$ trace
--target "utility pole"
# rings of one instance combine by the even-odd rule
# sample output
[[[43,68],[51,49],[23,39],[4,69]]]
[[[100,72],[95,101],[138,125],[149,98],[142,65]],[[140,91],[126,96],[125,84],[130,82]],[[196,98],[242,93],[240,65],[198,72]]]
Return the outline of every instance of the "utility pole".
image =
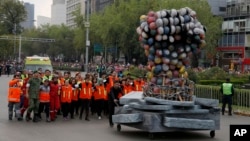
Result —
[[[89,29],[90,25],[89,20],[89,13],[90,15],[89,11],[90,7],[89,9],[90,5],[89,0],[86,0],[87,4],[86,2],[86,20],[85,24],[86,30],[86,54],[85,59],[86,57],[85,62],[85,72],[88,72],[88,60],[89,52],[88,54],[90,44],[89,37]]]

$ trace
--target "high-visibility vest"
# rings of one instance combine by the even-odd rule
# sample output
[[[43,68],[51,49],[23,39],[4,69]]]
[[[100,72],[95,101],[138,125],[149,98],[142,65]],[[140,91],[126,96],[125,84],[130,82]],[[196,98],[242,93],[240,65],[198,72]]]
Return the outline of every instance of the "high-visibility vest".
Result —
[[[50,96],[49,91],[40,91],[39,96],[39,98],[40,102],[45,103],[46,102],[50,102]]]
[[[9,84],[8,99],[9,102],[20,102],[20,97],[22,92],[21,88],[22,84],[23,83],[18,81],[20,80],[16,79],[14,79],[10,81]]]
[[[109,94],[111,87],[115,86],[114,85],[114,81],[116,80],[120,80],[119,79],[118,77],[113,78],[113,76],[109,76],[108,79],[109,79],[107,87],[107,91]]]
[[[96,92],[94,94],[94,99],[96,100],[101,99],[105,99],[107,96],[107,92],[104,86],[96,86]]]
[[[142,81],[134,81],[135,89],[135,91],[142,91],[144,89],[142,89],[145,83],[145,82],[141,80]]]
[[[232,90],[233,84],[231,83],[223,83],[222,86],[223,90],[223,94],[226,95],[231,95],[233,93]]]
[[[69,86],[62,86],[62,87],[61,91],[62,89],[61,93],[61,102],[63,103],[67,103],[65,102],[71,103],[72,95],[72,86],[68,85]]]
[[[134,90],[134,87],[131,85],[125,85],[127,84],[123,85],[124,95],[125,93],[125,95]]]
[[[82,87],[81,86],[80,94],[79,98],[82,99],[91,99],[92,93],[92,82],[91,81],[85,82],[85,81],[81,83]]]
[[[72,100],[77,101],[78,101],[79,93],[80,92],[78,88],[74,88],[72,91]]]

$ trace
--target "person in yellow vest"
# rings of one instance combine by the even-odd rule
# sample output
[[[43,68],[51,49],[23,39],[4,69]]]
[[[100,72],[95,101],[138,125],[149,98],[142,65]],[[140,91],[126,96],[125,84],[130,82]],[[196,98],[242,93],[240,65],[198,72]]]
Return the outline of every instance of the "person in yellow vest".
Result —
[[[96,87],[95,88],[94,96],[96,111],[97,111],[98,119],[101,119],[102,118],[101,114],[103,110],[104,104],[104,100],[107,96],[107,92],[105,87],[104,84],[103,80],[100,80]]]
[[[49,70],[45,70],[44,76],[41,75],[42,79],[42,83],[43,82],[48,79],[50,82],[52,79],[51,71]]]
[[[47,78],[40,87],[39,99],[40,101],[38,115],[39,118],[42,119],[41,114],[44,110],[45,111],[46,117],[46,122],[50,122],[50,117],[49,119],[50,111],[50,93],[49,95],[50,91],[49,81]]]
[[[86,73],[86,77],[84,81],[83,80],[79,86],[80,90],[80,94],[79,98],[81,102],[80,108],[81,107],[79,118],[81,121],[83,112],[85,109],[85,120],[88,121],[89,121],[89,111],[90,101],[92,94],[92,82],[87,74]]]
[[[61,91],[61,109],[63,114],[63,118],[64,120],[68,120],[69,119],[68,115],[70,111],[70,107],[72,98],[72,94],[73,90],[72,92],[73,89],[71,85],[69,84],[69,80],[66,80],[65,83],[66,84],[62,86]]]
[[[27,70],[23,70],[21,75],[21,79],[23,79],[23,80],[27,78],[28,76],[28,71]]]
[[[225,84],[224,82],[221,86],[221,90],[220,88],[222,95],[223,93],[222,102],[222,115],[224,115],[226,104],[228,104],[228,115],[231,116],[232,116],[232,97],[234,94],[234,87],[232,83],[230,83],[230,79],[228,78],[227,77]]]
[[[10,120],[12,120],[13,116],[13,112],[15,109],[17,120],[20,121],[24,118],[21,117],[20,106],[20,99],[22,92],[21,88],[23,84],[23,82],[21,78],[21,75],[14,75],[14,77],[11,81],[10,79],[9,85],[8,100],[9,121]]]

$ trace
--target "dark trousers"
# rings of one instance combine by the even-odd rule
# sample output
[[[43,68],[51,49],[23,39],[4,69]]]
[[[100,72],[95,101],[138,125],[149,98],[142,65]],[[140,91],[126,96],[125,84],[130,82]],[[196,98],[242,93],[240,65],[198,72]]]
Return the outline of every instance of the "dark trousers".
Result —
[[[13,115],[14,110],[15,112],[15,113],[17,117],[17,118],[21,118],[20,109],[20,103],[18,102],[9,102],[8,104],[9,118],[10,119],[12,119]]]
[[[80,114],[79,118],[81,119],[83,114],[84,109],[85,111],[85,115],[86,113],[85,119],[88,119],[89,112],[90,100],[91,99],[81,99],[81,103],[80,108],[81,106]]]
[[[97,109],[95,101],[93,96],[92,95],[90,103],[91,113],[92,115],[97,112],[97,110],[96,107]]]
[[[39,107],[38,115],[41,119],[41,113],[44,111],[46,115],[47,120],[49,118],[49,114],[50,110],[49,111],[50,107],[49,109],[50,105],[50,103],[48,102],[40,102]]]
[[[108,100],[104,100],[104,105],[103,112],[104,110],[104,115],[108,115],[109,111],[109,105],[108,107],[109,103]]]
[[[63,115],[64,118],[67,118],[70,111],[70,107],[71,103],[66,102],[62,102],[61,104],[61,108]]]
[[[114,116],[115,106],[114,102],[110,102],[110,100],[108,104],[109,108],[109,124],[112,125],[113,125],[112,116],[113,114]]]
[[[95,104],[96,110],[98,116],[101,116],[101,114],[103,110],[104,104],[104,100],[102,99],[97,99],[99,100],[95,100]]]
[[[80,100],[76,101],[72,100],[71,102],[70,111],[71,118],[74,118],[74,114],[78,115],[79,113]]]
[[[226,104],[228,104],[228,114],[232,114],[232,96],[230,95],[223,95],[222,100],[222,114],[224,114],[225,110]]]

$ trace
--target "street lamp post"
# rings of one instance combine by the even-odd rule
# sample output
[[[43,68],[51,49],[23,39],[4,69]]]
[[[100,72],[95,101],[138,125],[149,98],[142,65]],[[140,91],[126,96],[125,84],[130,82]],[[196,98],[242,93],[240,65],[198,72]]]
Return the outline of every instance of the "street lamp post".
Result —
[[[86,54],[85,59],[86,57],[85,62],[85,72],[88,72],[88,54],[89,56],[88,52],[90,44],[89,37],[89,29],[90,25],[89,20],[89,9],[90,5],[89,0],[86,0],[87,3],[86,8],[86,20],[85,24],[86,30]]]

